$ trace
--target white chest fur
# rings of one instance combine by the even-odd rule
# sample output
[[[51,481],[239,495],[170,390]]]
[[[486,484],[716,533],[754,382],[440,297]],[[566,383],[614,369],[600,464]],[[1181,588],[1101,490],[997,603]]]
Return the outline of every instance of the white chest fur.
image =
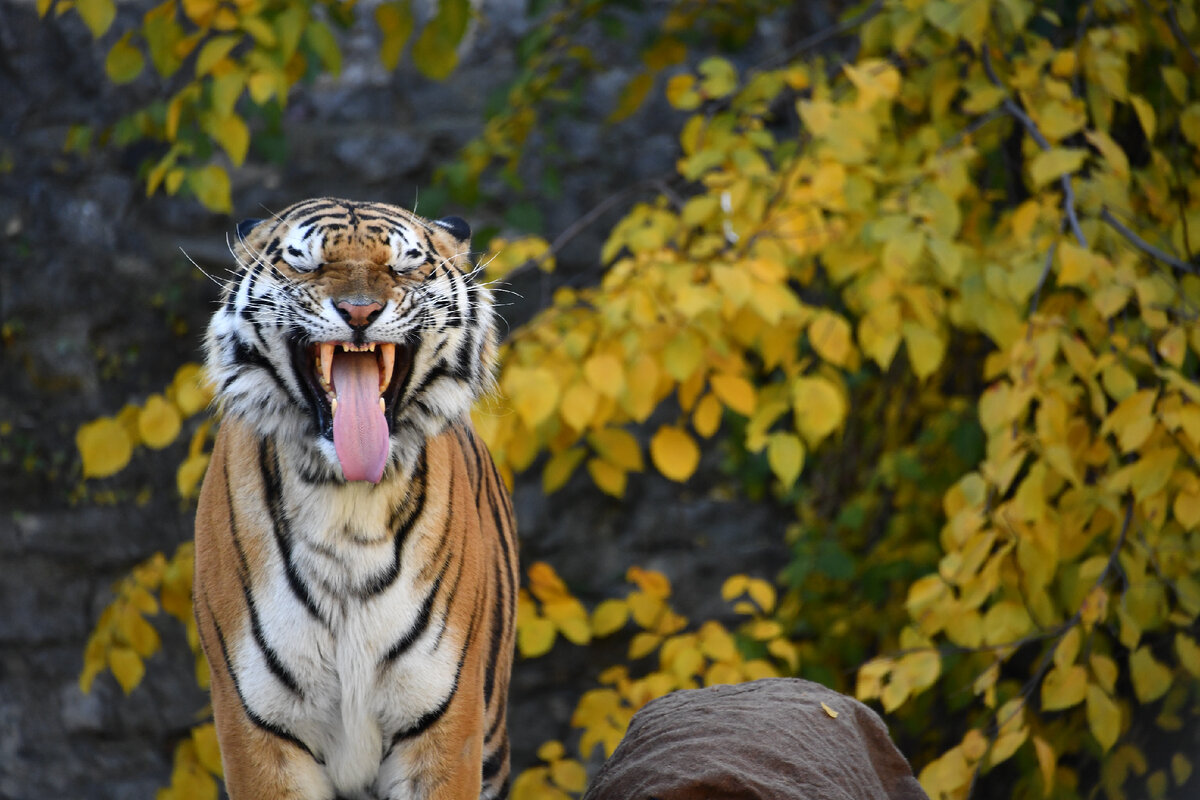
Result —
[[[290,501],[277,511],[267,579],[253,588],[252,604],[256,618],[233,650],[233,663],[249,709],[269,724],[286,731],[309,749],[338,795],[369,797],[380,790],[380,763],[393,745],[393,738],[433,711],[453,691],[460,639],[429,619],[437,581],[426,560],[442,530],[418,511],[397,534],[395,496],[382,484],[309,485],[307,493],[289,492]],[[402,751],[386,777],[392,786],[406,778]]]

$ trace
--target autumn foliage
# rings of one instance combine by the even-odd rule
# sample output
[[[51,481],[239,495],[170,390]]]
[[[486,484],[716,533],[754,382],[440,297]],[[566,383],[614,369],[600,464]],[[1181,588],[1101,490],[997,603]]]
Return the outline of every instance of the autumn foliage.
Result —
[[[718,19],[722,3],[672,5],[615,117],[629,116],[656,85],[679,112],[678,177],[685,189],[630,208],[596,257],[606,268],[598,286],[557,289],[551,305],[506,340],[498,397],[474,419],[506,476],[537,468],[548,493],[584,469],[599,490],[619,498],[650,467],[676,482],[692,479],[704,451],[723,441],[745,489],[796,511],[786,537],[795,559],[769,582],[734,574],[724,588],[737,622],[691,621],[671,606],[668,580],[630,564],[631,592],[587,609],[544,563],[530,566],[519,617],[521,654],[540,658],[561,637],[577,647],[603,636],[627,635],[629,664],[614,664],[580,700],[570,724],[580,730],[576,760],[556,741],[542,747],[543,764],[516,778],[516,798],[574,797],[596,747],[610,754],[635,709],[669,690],[774,675],[803,675],[880,704],[932,797],[1169,797],[1193,790],[1200,679],[1200,326],[1200,22],[1194,0],[1033,3],[1029,0],[879,0],[771,66],[703,50],[680,31],[698,5]],[[521,126],[547,98],[526,93],[466,151],[459,181],[520,156]],[[482,257],[493,280],[533,264],[552,269],[554,250],[541,238],[508,238]],[[112,654],[118,645],[142,659],[155,649],[141,625],[132,621],[88,649],[87,680],[106,662],[126,685],[137,682]],[[85,475],[105,475],[130,455],[80,430]],[[163,414],[146,401],[142,440],[153,447]],[[149,614],[152,597],[122,589],[116,603]],[[832,42],[851,47],[849,60],[815,54]]]

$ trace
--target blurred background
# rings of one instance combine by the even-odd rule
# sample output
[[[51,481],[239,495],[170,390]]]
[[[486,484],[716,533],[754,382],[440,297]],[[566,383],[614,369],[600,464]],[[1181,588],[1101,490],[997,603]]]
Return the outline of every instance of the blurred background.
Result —
[[[324,194],[467,218],[505,321],[500,390],[474,417],[515,495],[524,578],[510,719],[516,800],[570,800],[615,746],[636,709],[669,691],[778,675],[806,678],[873,704],[932,798],[1196,797],[1200,736],[1200,15],[1197,0],[477,0],[0,0],[0,800],[52,797],[209,800],[219,796],[219,761],[190,632],[191,518],[213,431],[195,366],[236,223]]]

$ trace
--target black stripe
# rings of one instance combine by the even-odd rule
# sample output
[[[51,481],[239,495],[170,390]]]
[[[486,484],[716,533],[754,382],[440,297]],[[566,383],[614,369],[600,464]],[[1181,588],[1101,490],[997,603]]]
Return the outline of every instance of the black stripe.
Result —
[[[410,629],[387,651],[380,664],[381,668],[389,665],[406,652],[425,631],[428,627],[433,604],[439,594],[442,581],[449,564],[449,555],[443,561],[439,572],[423,601],[416,619]]]
[[[330,627],[321,616],[308,588],[301,579],[293,559],[290,523],[283,508],[280,470],[277,451],[269,447],[266,439],[261,439],[259,449],[260,470],[262,474],[267,504],[272,519],[274,538],[283,558],[285,573],[291,590],[315,620],[320,621],[326,628]]]
[[[284,395],[295,401],[290,389],[278,373],[274,366],[262,353],[239,338],[234,342],[234,353],[233,357],[240,367],[247,367],[261,369],[267,373]],[[238,374],[234,378],[242,376]]]
[[[257,727],[270,734],[293,744],[301,749],[320,764],[324,763],[322,759],[317,758],[308,746],[289,731],[262,718],[248,706],[230,658],[226,641],[220,626],[214,613],[206,592],[204,592],[204,600],[208,613],[217,636],[223,660],[228,674],[233,684],[240,703],[248,719]]]
[[[416,505],[401,518],[401,513],[410,508],[407,503],[400,507],[389,522],[389,526],[393,531],[393,551],[391,565],[357,593],[361,598],[366,599],[381,593],[393,584],[400,572],[402,549],[408,536],[424,512],[427,490],[426,484],[427,456],[423,446],[413,476],[410,480],[409,497],[415,493]],[[418,488],[417,480],[421,481]]]
[[[269,669],[282,684],[301,699],[305,696],[296,679],[285,666],[274,648],[266,641],[249,582],[250,572],[249,564],[239,537],[232,497],[233,493],[229,478],[227,462],[223,464],[230,525],[230,534],[239,558],[240,568],[238,576],[243,592],[249,613],[253,638],[263,655]]]
[[[482,782],[485,784],[496,777],[507,763],[509,758],[509,744],[506,738],[497,749],[483,762],[482,769]]]
[[[474,635],[478,614],[478,604],[474,609],[468,629],[458,661],[452,685],[447,695],[437,707],[423,715],[410,727],[396,732],[391,739],[389,747],[384,756],[386,758],[391,751],[401,741],[419,736],[435,724],[445,714],[456,695],[462,670]]]

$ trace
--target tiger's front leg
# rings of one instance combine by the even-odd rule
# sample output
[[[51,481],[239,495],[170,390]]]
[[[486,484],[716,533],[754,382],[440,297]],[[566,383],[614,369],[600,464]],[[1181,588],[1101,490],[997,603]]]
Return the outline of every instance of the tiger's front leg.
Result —
[[[237,689],[229,672],[220,661],[211,659],[211,691],[215,724],[220,742],[226,789],[231,800],[333,800],[335,790],[318,763],[302,744],[270,733],[250,718],[238,695]],[[201,626],[207,628],[209,634],[215,634],[212,617],[198,612]]]

